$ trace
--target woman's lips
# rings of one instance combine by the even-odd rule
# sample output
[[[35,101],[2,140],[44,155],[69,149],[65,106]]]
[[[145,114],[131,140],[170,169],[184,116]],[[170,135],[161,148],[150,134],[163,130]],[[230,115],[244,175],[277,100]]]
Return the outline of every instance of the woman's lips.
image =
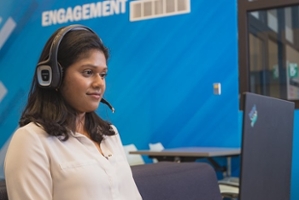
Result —
[[[93,98],[98,100],[101,99],[101,94],[99,93],[87,93],[87,95],[93,97]]]

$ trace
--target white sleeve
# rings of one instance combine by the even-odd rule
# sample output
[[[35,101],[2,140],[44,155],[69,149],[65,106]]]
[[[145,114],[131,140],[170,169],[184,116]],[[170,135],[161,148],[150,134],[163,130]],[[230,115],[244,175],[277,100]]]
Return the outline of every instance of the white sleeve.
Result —
[[[24,128],[20,128],[15,132],[9,145],[5,160],[4,169],[8,195],[9,199],[14,200],[48,200],[52,199],[52,182],[49,164],[49,159],[46,153],[45,148],[41,140],[41,135],[33,131],[35,130],[28,130]]]

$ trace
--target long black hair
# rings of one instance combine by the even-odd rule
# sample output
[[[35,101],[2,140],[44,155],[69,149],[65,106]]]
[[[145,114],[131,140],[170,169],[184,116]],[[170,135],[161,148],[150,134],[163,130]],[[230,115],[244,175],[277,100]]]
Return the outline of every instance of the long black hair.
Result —
[[[47,133],[52,136],[58,136],[64,141],[68,139],[70,131],[76,132],[76,118],[77,114],[75,110],[65,101],[60,92],[54,89],[49,89],[38,87],[36,72],[35,71],[30,91],[28,95],[28,101],[22,114],[19,123],[20,127],[24,126],[32,121],[39,126],[42,126]],[[90,50],[97,50],[102,51],[107,61],[109,57],[108,49],[104,46],[100,38],[93,32],[86,30],[72,30],[63,37],[58,49],[58,60],[64,71],[71,65],[88,54]],[[93,141],[100,143],[102,140],[104,135],[115,135],[115,131],[111,128],[110,123],[102,119],[93,111],[86,113],[85,118],[84,128],[88,133]],[[60,28],[51,36],[45,45],[38,62],[46,60],[49,56],[49,50],[54,38],[61,28]]]

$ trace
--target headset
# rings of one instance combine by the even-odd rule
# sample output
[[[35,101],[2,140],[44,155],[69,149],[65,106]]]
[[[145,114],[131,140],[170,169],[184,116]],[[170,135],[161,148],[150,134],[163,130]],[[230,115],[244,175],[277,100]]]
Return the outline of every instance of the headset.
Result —
[[[50,47],[48,59],[37,64],[36,72],[37,82],[40,87],[45,88],[54,89],[58,89],[60,86],[62,82],[63,74],[63,69],[59,63],[58,60],[58,52],[59,46],[62,40],[67,33],[71,31],[78,30],[84,30],[89,31],[95,34],[96,34],[94,31],[87,27],[82,25],[70,25],[66,27],[65,27],[58,31],[58,33],[56,34]],[[105,104],[114,112],[115,110],[109,102],[102,98],[101,102]],[[101,42],[103,41],[99,38]]]

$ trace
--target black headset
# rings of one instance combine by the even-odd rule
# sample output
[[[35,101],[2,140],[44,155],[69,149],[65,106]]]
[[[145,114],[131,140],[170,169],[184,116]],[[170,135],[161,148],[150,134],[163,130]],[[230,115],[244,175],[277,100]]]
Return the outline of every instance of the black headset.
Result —
[[[62,40],[67,33],[74,30],[84,30],[89,31],[95,34],[95,32],[89,28],[85,26],[81,25],[70,25],[66,27],[65,27],[58,31],[58,32],[54,38],[49,51],[49,55],[47,59],[47,60],[38,63],[37,66],[36,70],[37,82],[40,87],[45,88],[54,89],[58,89],[60,86],[62,82],[63,74],[63,70],[61,66],[58,61],[58,52],[59,46]],[[104,99],[102,97],[101,102],[105,104],[114,112],[114,109],[111,104]],[[103,41],[99,38],[101,42]]]

